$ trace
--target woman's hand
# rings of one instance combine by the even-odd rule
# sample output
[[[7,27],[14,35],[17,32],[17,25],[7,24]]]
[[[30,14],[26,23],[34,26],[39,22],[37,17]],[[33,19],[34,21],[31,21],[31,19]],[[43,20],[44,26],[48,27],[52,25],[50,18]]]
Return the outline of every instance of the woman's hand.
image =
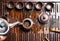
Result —
[[[0,41],[4,41],[7,37],[8,36],[0,36]]]

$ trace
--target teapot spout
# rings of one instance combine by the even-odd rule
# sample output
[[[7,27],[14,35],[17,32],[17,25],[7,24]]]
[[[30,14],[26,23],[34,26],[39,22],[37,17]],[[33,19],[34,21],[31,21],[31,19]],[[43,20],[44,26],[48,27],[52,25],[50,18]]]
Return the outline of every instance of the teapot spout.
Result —
[[[18,24],[20,24],[20,22],[18,20],[17,22],[11,23],[9,23],[9,27],[11,28]]]

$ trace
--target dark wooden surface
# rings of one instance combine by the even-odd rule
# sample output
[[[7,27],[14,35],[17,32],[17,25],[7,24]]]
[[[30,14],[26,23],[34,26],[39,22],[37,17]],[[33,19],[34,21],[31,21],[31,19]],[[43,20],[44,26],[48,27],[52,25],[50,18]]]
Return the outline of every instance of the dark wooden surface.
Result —
[[[38,16],[37,15],[38,12],[33,11],[31,16],[32,16],[32,20],[34,20],[35,24],[32,26],[32,29],[30,31],[27,32],[23,31],[23,29],[21,29],[21,26],[17,25],[9,30],[10,30],[9,33],[8,32],[7,39],[5,41],[42,41],[42,38],[43,38],[44,34],[43,32],[45,31],[43,29],[44,27],[40,25],[38,25],[38,22],[36,22],[36,20],[33,19],[37,19]],[[18,10],[12,9],[11,11],[8,11],[9,12],[9,16],[8,16],[10,18],[10,22],[12,21],[12,22],[15,22],[12,20],[17,19],[18,21],[22,22],[24,18],[25,19],[25,18],[28,18],[30,16],[30,13],[29,12],[25,12],[25,11],[20,11],[21,10],[17,11]],[[0,9],[1,11],[0,11],[0,15],[2,13],[2,3],[9,2],[10,0],[4,0],[1,2],[1,4],[0,4]],[[29,1],[29,0],[11,0],[15,2],[19,2],[20,1],[20,2],[26,2]],[[59,41],[60,41],[60,36],[58,37],[58,34],[56,34],[57,36],[56,37],[57,37],[57,39],[56,38],[53,38],[54,40],[50,40],[50,41],[56,41],[59,38]],[[4,7],[4,9],[3,9],[3,15],[8,10]],[[40,34],[40,31],[41,29],[43,30],[42,34]],[[51,36],[49,34],[47,35],[48,36],[48,38]],[[31,2],[32,0],[30,0]],[[39,13],[40,14],[40,13]],[[39,33],[38,33],[39,32]],[[54,35],[53,35],[54,36]],[[51,38],[52,39],[52,38]],[[55,39],[56,39],[56,40]]]

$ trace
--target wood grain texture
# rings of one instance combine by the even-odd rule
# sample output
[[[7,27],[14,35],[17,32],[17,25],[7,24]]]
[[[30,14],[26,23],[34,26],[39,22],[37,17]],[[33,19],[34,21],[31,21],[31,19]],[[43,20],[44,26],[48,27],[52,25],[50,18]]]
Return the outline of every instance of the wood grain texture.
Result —
[[[8,32],[7,39],[5,41],[43,41],[44,33],[43,32],[44,32],[44,26],[39,24],[38,21],[37,21],[38,15],[42,12],[39,11],[40,12],[32,11],[33,12],[23,11],[23,10],[16,10],[16,9],[13,9],[11,11],[8,11],[9,12],[9,16],[8,16],[10,20],[9,20],[9,22],[15,22],[13,20],[16,20],[22,22],[25,18],[30,18],[31,15],[31,18],[35,24],[33,25],[32,28],[30,29],[30,31],[26,32],[24,29],[22,29],[22,26],[19,25],[16,25],[16,26],[10,29],[9,33]],[[13,2],[28,2],[29,0],[3,0],[2,2],[4,3],[8,3],[9,1],[13,1]],[[1,7],[2,5],[0,4],[0,10],[3,10],[1,9],[2,7]],[[5,11],[3,11],[5,13],[5,11],[7,11],[7,9],[6,8],[4,8],[5,9]],[[0,15],[1,15],[2,11],[0,11]],[[58,38],[59,40],[60,41],[60,37]],[[40,30],[42,30],[42,34]],[[55,41],[53,37],[53,41]],[[30,0],[32,2],[32,0]],[[48,37],[49,37],[49,34]],[[54,36],[54,35],[53,35]],[[50,38],[51,39],[51,38]],[[51,41],[52,41],[52,40]]]
[[[20,29],[20,26],[16,26],[10,30],[10,34],[8,34],[8,36],[9,38],[6,39],[6,41],[39,41],[39,38],[38,37],[40,36],[38,34],[37,32],[40,31],[41,28],[39,26],[37,27],[38,24],[36,20],[37,19],[36,13],[34,11],[30,13],[30,12],[27,12],[27,11],[20,11],[20,10],[15,10],[15,9],[12,10],[11,11],[9,11],[10,14],[9,13],[10,22],[13,21],[12,19],[14,19],[17,20],[21,22],[26,18],[29,18],[29,16],[31,16],[31,18],[33,21],[36,22],[36,24],[35,24],[32,26],[32,29],[29,31],[27,32],[22,29]],[[32,15],[32,16],[31,15]],[[37,25],[36,25],[37,24]],[[36,33],[36,34],[35,34]]]

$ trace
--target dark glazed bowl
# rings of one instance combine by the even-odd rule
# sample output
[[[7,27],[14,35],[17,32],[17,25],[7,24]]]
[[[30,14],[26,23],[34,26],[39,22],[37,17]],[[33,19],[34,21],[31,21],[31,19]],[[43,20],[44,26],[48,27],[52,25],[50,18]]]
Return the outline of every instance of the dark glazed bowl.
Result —
[[[15,2],[11,1],[7,3],[6,6],[8,9],[13,9],[14,7],[14,3]]]
[[[27,18],[23,20],[23,27],[26,29],[30,29],[32,27],[33,23],[33,21],[29,18]]]
[[[35,5],[35,9],[36,11],[40,11],[42,8],[43,4],[41,2],[37,2]]]
[[[24,8],[24,4],[21,2],[19,2],[15,4],[16,9],[21,10]]]
[[[33,9],[33,3],[32,2],[29,2],[25,3],[25,8],[28,12],[29,11]]]
[[[45,7],[46,12],[47,11],[51,11],[54,6],[54,4],[50,2],[48,2]]]

